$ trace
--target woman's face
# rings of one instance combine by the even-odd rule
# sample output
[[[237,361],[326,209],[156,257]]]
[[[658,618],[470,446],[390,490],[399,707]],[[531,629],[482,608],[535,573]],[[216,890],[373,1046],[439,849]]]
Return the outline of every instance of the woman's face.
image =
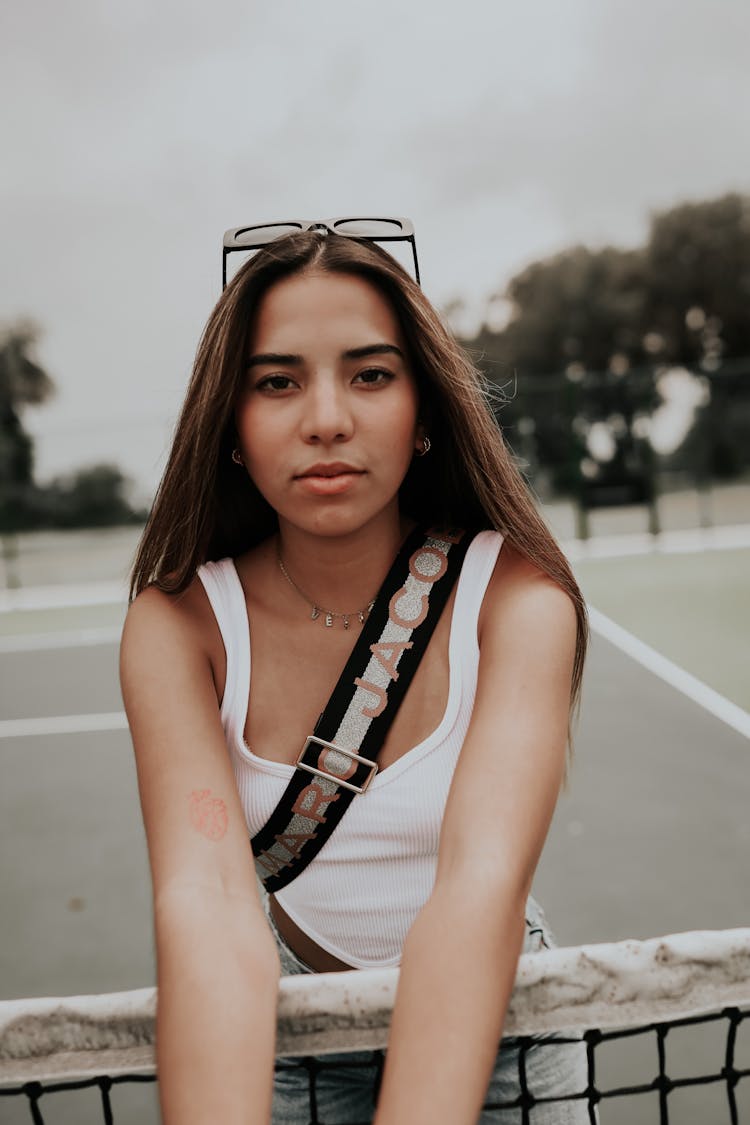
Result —
[[[397,493],[421,438],[417,389],[395,313],[379,291],[363,279],[351,275],[309,272],[282,279],[268,290],[259,304],[249,345],[248,362],[234,414],[243,462],[255,485],[283,521],[319,535],[344,535],[386,513],[398,513]]]

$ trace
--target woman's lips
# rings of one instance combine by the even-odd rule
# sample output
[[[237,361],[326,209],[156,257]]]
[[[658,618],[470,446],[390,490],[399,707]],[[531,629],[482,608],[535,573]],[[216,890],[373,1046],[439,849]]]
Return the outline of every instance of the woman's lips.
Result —
[[[349,490],[364,473],[350,470],[327,475],[311,473],[295,478],[304,491],[314,495],[322,495],[327,496],[340,494]]]

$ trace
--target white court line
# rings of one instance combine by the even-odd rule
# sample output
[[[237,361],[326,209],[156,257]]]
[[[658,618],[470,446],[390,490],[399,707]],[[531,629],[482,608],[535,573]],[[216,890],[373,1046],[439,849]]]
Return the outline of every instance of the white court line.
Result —
[[[127,605],[128,592],[124,583],[115,581],[101,581],[96,582],[33,587],[24,587],[0,590],[0,613],[22,610],[34,610],[117,604]]]
[[[746,711],[658,652],[593,607],[588,606],[592,629],[662,680],[669,684],[737,732],[750,738],[750,714]]]
[[[70,648],[113,645],[119,643],[122,630],[118,628],[91,628],[51,633],[23,634],[0,637],[0,655]]]
[[[604,559],[659,554],[677,554],[716,550],[740,549],[750,547],[750,524],[741,524],[705,528],[665,531],[655,536],[645,532],[641,533],[593,537],[587,540],[567,540],[561,543],[562,550],[571,561]]]
[[[0,720],[0,739],[22,737],[126,730],[128,726],[125,712],[98,713]]]

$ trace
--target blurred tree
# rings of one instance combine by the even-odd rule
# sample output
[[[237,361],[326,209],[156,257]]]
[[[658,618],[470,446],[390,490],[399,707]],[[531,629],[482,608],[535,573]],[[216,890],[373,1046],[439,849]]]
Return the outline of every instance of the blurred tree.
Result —
[[[134,511],[127,498],[128,480],[117,466],[99,463],[56,478],[44,489],[40,491],[40,515],[45,526],[64,528],[109,526],[143,521],[147,513]]]
[[[630,363],[642,357],[641,330],[645,292],[643,251],[622,251],[612,247],[596,251],[577,246],[551,258],[532,264],[510,281],[506,295],[511,309],[505,330],[494,332],[486,325],[480,339],[471,342],[485,347],[499,366],[509,365],[529,374],[547,374],[563,369],[570,364],[583,364],[587,369],[606,370],[613,353],[624,354]]]
[[[14,532],[45,527],[88,527],[109,526],[142,521],[147,513],[133,510],[126,496],[128,481],[116,466],[98,465],[79,470],[68,476],[57,478],[44,488],[34,482],[33,440],[23,427],[21,416],[25,406],[42,404],[53,392],[54,386],[48,374],[32,356],[39,333],[38,328],[30,321],[20,321],[0,333],[0,535],[4,536],[3,551],[6,559],[12,558],[13,548],[8,537]]]
[[[479,332],[462,342],[488,377],[504,391],[514,387],[500,415],[507,438],[526,460],[549,469],[555,486],[569,491],[585,469],[591,480],[649,473],[650,449],[647,438],[649,418],[660,402],[658,376],[679,363],[710,378],[709,406],[696,417],[709,436],[702,442],[687,443],[685,453],[701,448],[706,472],[731,476],[749,462],[750,435],[750,196],[731,194],[715,200],[681,205],[653,216],[646,246],[632,250],[576,246],[528,266],[510,281],[504,294],[494,294],[487,307],[505,300],[509,316],[498,324],[488,313]],[[610,433],[609,450],[597,455],[587,435]],[[735,422],[730,442],[726,435],[729,414]]]
[[[707,371],[717,370],[723,358],[750,356],[750,196],[730,194],[714,200],[684,204],[654,217],[646,252],[646,275],[648,284],[644,309],[644,326],[647,331],[657,331],[663,336],[663,358],[669,362],[698,363]]]
[[[38,338],[38,329],[31,321],[22,321],[0,332],[0,530],[11,530],[26,526],[31,518],[35,489],[33,477],[33,441],[23,427],[21,415],[24,406],[41,404],[53,392],[53,383],[49,376],[33,357],[33,351]]]
[[[685,204],[653,216],[647,246],[632,251],[609,247],[595,251],[579,245],[531,264],[509,282],[504,296],[509,304],[509,322],[498,330],[487,322],[467,345],[486,354],[489,370],[502,375],[513,369],[528,375],[556,373],[572,366],[602,372],[614,364],[622,369],[646,362],[701,364],[705,370],[716,370],[723,359],[750,355],[750,196],[731,194],[715,200]]]

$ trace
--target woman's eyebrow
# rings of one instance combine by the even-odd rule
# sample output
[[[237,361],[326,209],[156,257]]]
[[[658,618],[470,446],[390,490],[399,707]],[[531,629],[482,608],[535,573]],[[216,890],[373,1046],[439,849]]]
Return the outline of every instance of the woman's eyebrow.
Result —
[[[346,350],[343,354],[343,358],[348,359],[357,359],[375,355],[390,354],[394,354],[403,359],[405,358],[402,350],[395,345],[386,343],[376,343]]]
[[[292,354],[272,353],[260,353],[250,357],[247,364],[248,368],[264,365],[276,365],[285,366],[302,364],[303,360],[301,356]]]
[[[402,349],[393,344],[383,343],[375,343],[348,349],[341,354],[343,359],[357,359],[376,355],[393,354],[403,359],[405,358]],[[248,368],[265,365],[277,365],[281,366],[300,365],[304,362],[302,355],[276,353],[260,353],[250,357],[247,364]]]

